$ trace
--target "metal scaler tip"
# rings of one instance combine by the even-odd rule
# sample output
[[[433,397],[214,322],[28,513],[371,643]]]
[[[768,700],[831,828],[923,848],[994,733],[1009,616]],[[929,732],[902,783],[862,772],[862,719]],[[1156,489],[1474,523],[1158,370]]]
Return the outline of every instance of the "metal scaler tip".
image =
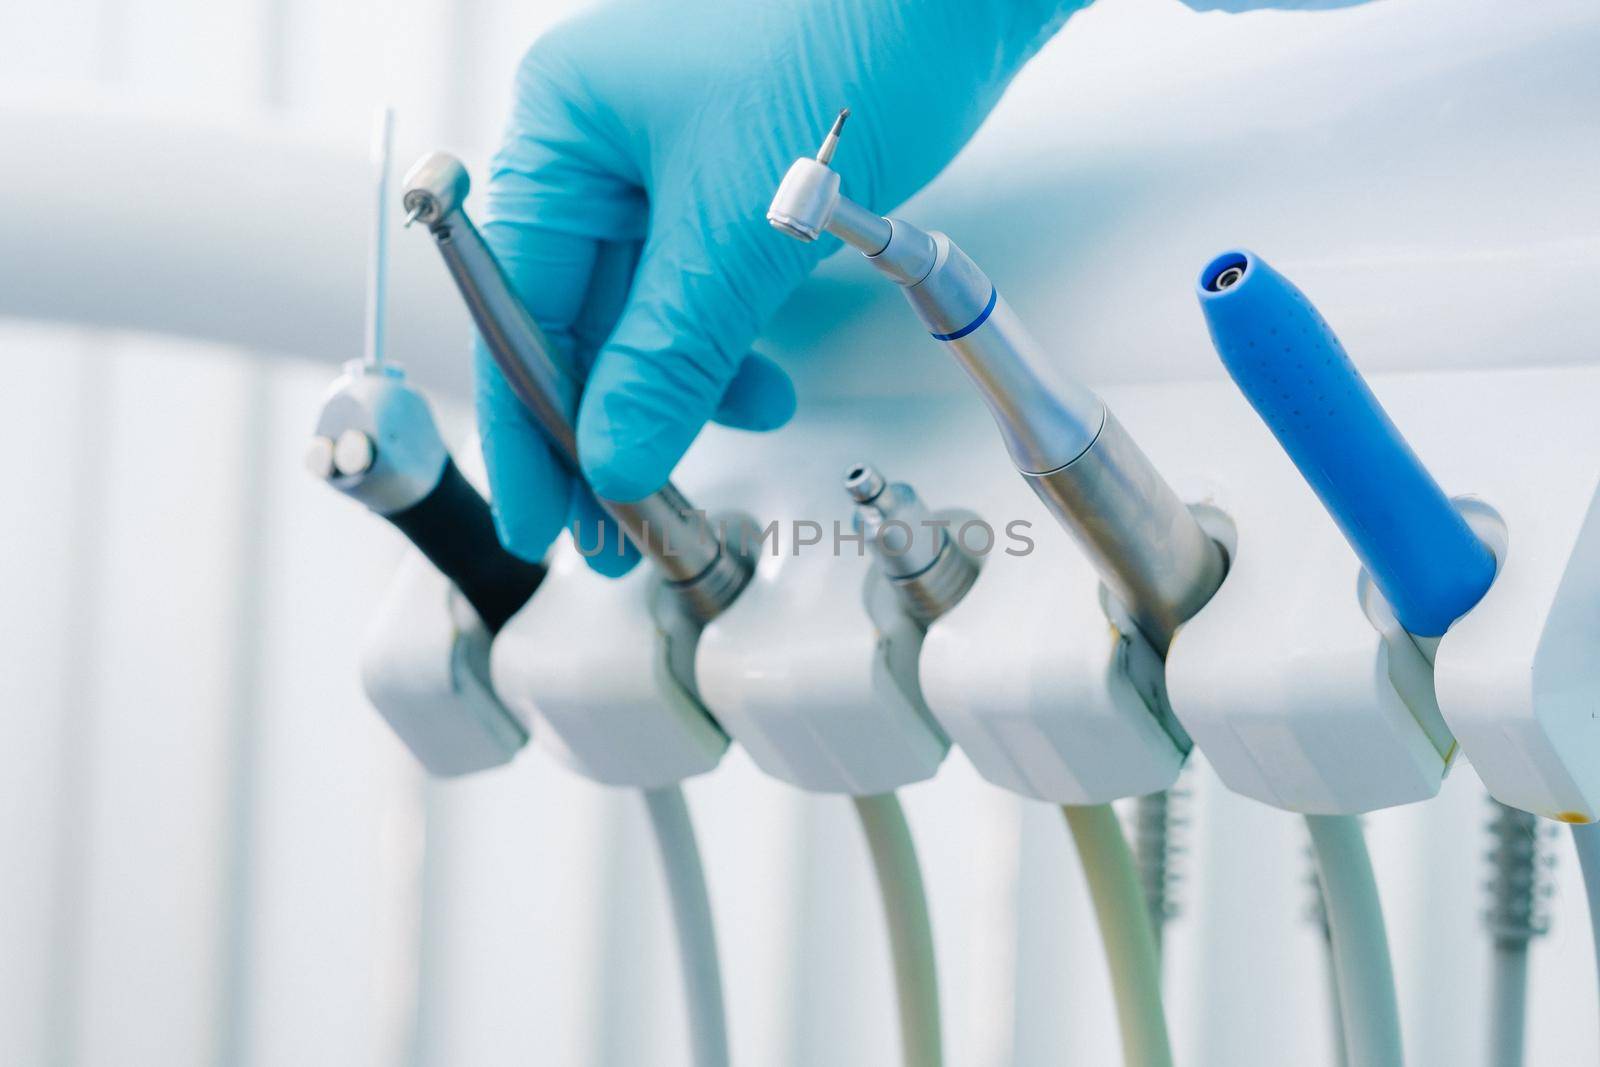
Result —
[[[823,164],[830,164],[835,153],[844,124],[850,115],[850,110],[847,106],[839,112],[829,132],[824,139],[816,157],[817,161]]]
[[[418,220],[425,210],[425,203],[419,203],[408,213],[403,223],[403,228],[408,229]]]

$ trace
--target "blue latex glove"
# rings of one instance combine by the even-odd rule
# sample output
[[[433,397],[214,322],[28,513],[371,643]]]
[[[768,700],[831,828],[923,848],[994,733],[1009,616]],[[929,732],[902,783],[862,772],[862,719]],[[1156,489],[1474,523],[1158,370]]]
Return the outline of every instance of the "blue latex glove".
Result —
[[[506,143],[494,159],[484,233],[519,294],[548,333],[590,374],[576,426],[583,474],[600,496],[629,502],[659,489],[707,419],[751,431],[776,429],[794,413],[794,389],[780,367],[748,350],[763,324],[836,242],[799,243],[772,232],[763,215],[781,178],[796,156],[813,153],[840,107],[853,108],[846,145],[835,160],[847,194],[879,211],[890,211],[932,179],[970,138],[1017,71],[1085,0],[740,0],[737,4],[659,0],[609,6],[557,28],[536,43],[520,67]],[[564,527],[577,522],[585,550],[594,551],[602,514],[586,488],[565,473],[479,343],[477,354],[477,410],[500,537],[518,555],[537,560]],[[607,522],[605,549],[589,559],[598,571],[621,574],[637,559]],[[1185,0],[1195,7],[1327,6],[1356,0]]]
[[[769,430],[789,420],[796,400],[786,373],[748,348],[767,319],[836,242],[802,245],[773,232],[763,216],[782,176],[797,156],[813,153],[840,107],[853,107],[847,144],[835,162],[850,195],[883,211],[896,206],[934,177],[976,130],[1015,73],[1082,0],[742,0],[738,3],[664,2],[610,6],[566,24],[540,39],[522,62],[507,140],[493,162],[484,234],[521,296],[549,335],[591,370],[578,418],[578,445],[586,479],[601,496],[629,502],[659,489],[707,419],[743,429]],[[585,550],[594,548],[599,511],[587,492],[564,472],[480,345],[477,356],[477,411],[501,538],[513,552],[537,559],[565,525],[578,521]],[[634,558],[616,555],[613,529],[591,565],[609,574],[627,570]]]

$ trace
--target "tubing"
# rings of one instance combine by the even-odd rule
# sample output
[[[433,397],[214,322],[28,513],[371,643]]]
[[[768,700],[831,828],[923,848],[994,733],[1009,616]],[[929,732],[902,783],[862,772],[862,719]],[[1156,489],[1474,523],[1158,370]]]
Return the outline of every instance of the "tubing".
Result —
[[[1588,904],[1592,936],[1594,941],[1596,961],[1600,965],[1600,824],[1572,824],[1572,836],[1580,864]]]
[[[1150,918],[1132,854],[1113,809],[1109,804],[1061,807],[1080,856],[1103,941],[1115,999],[1126,1067],[1170,1067],[1173,1061],[1161,997],[1160,970]]]
[[[1174,824],[1172,791],[1160,791],[1137,797],[1134,802],[1134,827],[1132,847],[1143,894],[1150,917],[1155,948],[1159,962],[1162,955],[1164,929],[1172,908],[1169,892],[1173,881],[1171,865],[1174,850],[1171,839]]]
[[[704,873],[692,822],[681,788],[677,784],[643,791],[657,843],[673,913],[688,1013],[693,1065],[697,1067],[727,1067],[729,1060],[726,1025],[715,931]]]
[[[1305,815],[1328,919],[1348,1062],[1366,1067],[1400,1067],[1404,1063],[1397,998],[1384,921],[1373,871],[1359,821],[1354,815]]]
[[[1313,916],[1319,935],[1326,993],[1326,1003],[1330,1025],[1333,1067],[1346,1067],[1348,1059],[1342,1022],[1340,1000],[1327,908],[1322,889],[1316,876],[1314,860],[1310,882],[1314,892]]]
[[[890,942],[897,991],[903,1062],[907,1067],[938,1067],[942,1063],[941,1022],[936,963],[928,908],[920,867],[907,820],[895,794],[852,797],[874,863]]]
[[[1528,970],[1528,941],[1496,940],[1493,948],[1493,963],[1491,975],[1491,1011],[1489,1023],[1489,1067],[1522,1067],[1524,1059]]]
[[[1331,935],[1324,940],[1324,960],[1327,989],[1327,1005],[1331,1022],[1332,1044],[1332,1054],[1334,1067],[1345,1067],[1349,1064],[1342,1018],[1342,1013],[1337,974],[1333,956]]]
[[[1540,899],[1543,886],[1540,874],[1539,817],[1490,798],[1488,906],[1484,918],[1492,949],[1492,962],[1487,1034],[1489,1067],[1522,1067],[1525,1056],[1527,989],[1530,942],[1546,930]]]

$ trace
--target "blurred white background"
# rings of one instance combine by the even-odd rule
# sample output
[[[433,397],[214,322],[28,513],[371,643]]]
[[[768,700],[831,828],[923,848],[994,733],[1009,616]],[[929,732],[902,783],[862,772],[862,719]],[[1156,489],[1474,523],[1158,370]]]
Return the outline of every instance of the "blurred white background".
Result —
[[[635,797],[585,784],[532,747],[509,768],[453,784],[428,784],[359,693],[354,652],[401,548],[397,534],[303,474],[299,459],[322,389],[359,344],[363,165],[373,109],[387,100],[400,112],[400,160],[437,143],[481,161],[494,144],[516,58],[567,2],[12,1],[0,41],[0,348],[5,355],[0,425],[12,493],[0,548],[0,1064],[88,1067],[679,1064],[686,1060],[672,949],[648,835]],[[1169,0],[1103,0],[1046,49],[966,156],[921,199],[921,213],[954,233],[1095,382],[1213,375],[1186,284],[1211,251],[1245,239],[1318,295],[1369,367],[1406,368],[1595,360],[1600,14],[1592,0],[1392,0],[1332,15],[1197,16]],[[690,783],[722,938],[735,1057],[740,1064],[884,1064],[895,1057],[892,992],[875,892],[848,805],[764,780],[736,749],[716,773]],[[984,786],[956,752],[939,778],[906,793],[932,893],[952,1064],[1113,1063],[1116,1044],[1097,937],[1059,815]],[[1325,1062],[1329,1046],[1305,852],[1296,820],[1225,794],[1198,760],[1167,979],[1180,1063],[1233,1065]],[[1463,765],[1437,800],[1369,820],[1396,953],[1412,1063],[1478,1064],[1484,984],[1482,789]],[[804,403],[893,388],[953,389],[953,372],[915,345],[889,295],[837,260],[776,322],[768,346],[796,369]],[[1531,1064],[1600,1060],[1593,965],[1574,865],[1559,839],[1552,936],[1534,946]],[[464,432],[465,325],[422,248],[397,240],[396,352],[429,382],[446,423]],[[1444,282],[1408,288],[1419,269]]]

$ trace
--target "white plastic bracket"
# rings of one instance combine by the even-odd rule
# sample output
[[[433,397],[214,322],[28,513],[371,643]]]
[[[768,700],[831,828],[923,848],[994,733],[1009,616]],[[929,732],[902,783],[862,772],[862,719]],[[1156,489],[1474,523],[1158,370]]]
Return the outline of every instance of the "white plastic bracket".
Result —
[[[794,551],[795,529],[780,526],[774,551],[765,551],[752,582],[730,610],[707,626],[698,650],[698,673],[707,707],[765,772],[807,790],[864,795],[883,793],[934,775],[950,745],[923,703],[915,670],[924,632],[905,615],[881,571],[862,555],[865,547],[847,542],[837,555],[826,545]],[[820,517],[819,527],[850,530],[850,513],[840,508],[841,490],[826,501],[813,501],[803,514]],[[966,514],[942,513],[937,517],[961,520]]]
[[[1591,519],[1600,455],[1600,428],[1586,410],[1600,391],[1600,371],[1585,369],[1439,373],[1376,378],[1374,389],[1445,489],[1475,495],[1459,504],[1501,560],[1500,574],[1482,602],[1439,641],[1433,666],[1363,579],[1356,557],[1302,479],[1241,399],[1224,395],[1221,407],[1196,396],[1199,418],[1216,429],[1190,456],[1218,481],[1218,503],[1235,520],[1240,541],[1228,578],[1214,599],[1181,630],[1168,656],[1169,692],[1179,717],[1230,789],[1281,807],[1310,813],[1355,813],[1423,799],[1434,795],[1460,745],[1492,793],[1509,804],[1556,817],[1583,819],[1600,810],[1600,681],[1585,660],[1600,633],[1600,524]]]
[[[919,659],[923,693],[936,718],[986,779],[1014,792],[1055,803],[1092,804],[1163,790],[1176,780],[1188,751],[1184,739],[1162,725],[1161,716],[1150,708],[1162,704],[1160,659],[1132,626],[1117,627],[1108,616],[1098,577],[1083,554],[1014,475],[1006,482],[1005,503],[992,513],[1026,518],[1035,546],[1025,554],[991,553],[967,598],[930,628]]]
[[[508,763],[529,739],[528,720],[500,703],[490,682],[490,636],[464,598],[418,551],[408,550],[378,609],[365,639],[360,660],[363,686],[374,706],[430,774],[453,777]]]
[[[1505,523],[1506,539],[1496,580],[1477,607],[1445,633],[1435,654],[1435,676],[1441,709],[1478,774],[1495,797],[1508,805],[1571,823],[1600,819],[1600,535],[1600,422],[1593,415],[1600,392],[1600,369],[1577,368],[1464,376],[1463,386],[1440,403],[1453,409],[1453,452],[1462,469],[1461,478],[1492,504]]]
[[[508,705],[542,724],[537,742],[578,773],[605,784],[653,789],[714,769],[728,746],[727,737],[702,706],[694,685],[694,654],[701,632],[647,563],[619,579],[605,578],[592,570],[565,534],[551,553],[548,575],[528,604],[504,626],[494,644],[490,663],[496,688]]]
[[[1357,813],[1433,797],[1456,751],[1434,696],[1429,661],[1363,579],[1359,561],[1300,474],[1245,401],[1228,387],[1198,388],[1192,398],[1201,424],[1215,430],[1189,460],[1213,482],[1214,503],[1231,518],[1237,533],[1227,578],[1212,599],[1180,629],[1167,655],[1167,675],[1171,704],[1196,744],[1230,789],[1274,806],[1307,814]],[[1400,426],[1412,425],[1396,410]]]

